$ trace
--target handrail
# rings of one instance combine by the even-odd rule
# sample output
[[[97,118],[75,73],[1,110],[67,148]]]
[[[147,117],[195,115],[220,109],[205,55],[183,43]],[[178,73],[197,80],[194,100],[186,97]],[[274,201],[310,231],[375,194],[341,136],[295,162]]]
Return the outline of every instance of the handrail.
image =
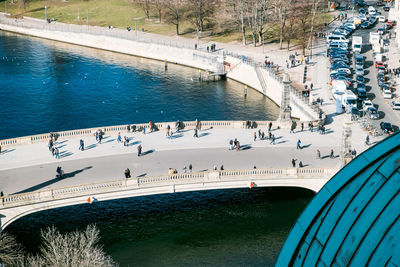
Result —
[[[143,188],[162,186],[166,184],[171,184],[175,185],[189,183],[224,181],[231,181],[245,178],[250,180],[257,179],[314,179],[318,178],[323,179],[328,179],[332,177],[337,170],[328,168],[266,168],[264,169],[245,169],[186,173],[182,173],[170,175],[151,176],[140,177],[104,182],[76,185],[68,187],[29,192],[25,193],[11,195],[0,197],[0,210],[6,208],[15,207],[43,202],[46,201],[51,201],[98,194]]]

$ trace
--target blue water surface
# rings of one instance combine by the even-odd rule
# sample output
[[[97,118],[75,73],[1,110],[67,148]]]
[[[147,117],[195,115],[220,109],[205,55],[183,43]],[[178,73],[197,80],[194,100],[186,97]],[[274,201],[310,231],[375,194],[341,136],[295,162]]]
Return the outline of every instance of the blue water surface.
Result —
[[[273,102],[254,90],[250,90],[246,99],[243,94],[243,85],[230,80],[213,82],[198,82],[198,70],[171,64],[164,71],[164,63],[130,56],[9,33],[0,31],[0,139],[57,131],[92,127],[154,121],[199,120],[242,120],[246,119],[263,120],[275,119],[278,115],[278,108]]]

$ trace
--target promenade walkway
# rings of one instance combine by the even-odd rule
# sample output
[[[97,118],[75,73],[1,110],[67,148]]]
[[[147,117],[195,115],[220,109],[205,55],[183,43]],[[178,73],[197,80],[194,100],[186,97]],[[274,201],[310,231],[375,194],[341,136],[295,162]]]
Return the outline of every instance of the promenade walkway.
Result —
[[[261,168],[283,168],[292,167],[291,158],[297,159],[296,167],[300,161],[307,167],[318,167],[335,168],[339,166],[339,156],[331,160],[328,156],[330,149],[334,149],[336,156],[340,152],[341,134],[327,126],[327,135],[321,135],[316,132],[311,133],[307,130],[300,132],[299,125],[293,134],[287,129],[277,129],[273,127],[273,133],[277,139],[275,145],[270,144],[270,140],[254,140],[253,134],[259,129],[242,129],[224,128],[204,129],[199,132],[199,138],[193,138],[193,129],[188,129],[167,138],[164,131],[160,131],[146,134],[121,132],[122,137],[126,136],[130,138],[129,147],[117,142],[117,134],[110,135],[106,134],[102,144],[98,144],[94,136],[74,137],[57,141],[56,145],[60,151],[60,159],[56,159],[48,150],[47,141],[32,144],[11,146],[4,149],[0,156],[0,190],[7,194],[68,186],[78,184],[107,181],[124,178],[124,168],[130,168],[133,177],[166,174],[169,168],[176,168],[180,174],[184,166],[193,165],[193,171],[199,171],[212,170],[215,165],[219,170],[222,164],[225,169],[249,169],[254,167]],[[239,151],[229,150],[229,140],[236,138],[239,140],[243,149]],[[66,174],[66,179],[56,179],[56,166],[61,166]],[[78,151],[79,141],[82,137],[85,143],[85,151]],[[141,143],[145,155],[137,157],[137,147]],[[302,143],[303,149],[295,149],[298,138]],[[321,151],[322,160],[316,159],[316,149]],[[265,126],[262,131],[267,132]]]

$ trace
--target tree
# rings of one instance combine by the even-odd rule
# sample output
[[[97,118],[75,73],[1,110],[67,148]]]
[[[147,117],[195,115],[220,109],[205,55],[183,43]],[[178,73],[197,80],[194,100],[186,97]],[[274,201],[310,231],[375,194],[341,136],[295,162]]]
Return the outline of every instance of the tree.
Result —
[[[279,40],[280,48],[281,50],[283,46],[284,30],[284,29],[286,25],[287,15],[290,4],[290,0],[276,0],[274,4],[276,13],[278,15],[279,25]]]
[[[179,26],[182,21],[184,17],[187,5],[187,3],[183,0],[169,0],[165,2],[167,7],[166,16],[166,21],[176,26],[176,34],[179,35]]]
[[[152,3],[152,4],[157,11],[159,19],[159,23],[161,23],[162,19],[162,10],[163,10],[165,6],[164,2],[166,1],[160,0],[153,0]]]
[[[246,22],[247,4],[247,0],[228,0],[227,3],[226,8],[227,6],[227,11],[233,19],[239,26],[242,34],[242,41],[243,45],[246,45]]]
[[[302,52],[304,56],[305,54],[305,49],[306,51],[308,37],[307,32],[309,30],[310,24],[310,13],[308,12],[310,9],[310,5],[311,7],[309,0],[304,0],[300,2],[299,3],[297,8],[301,11],[299,12],[298,13],[298,17],[300,29],[300,40],[302,48]]]
[[[206,21],[210,21],[214,13],[214,10],[215,2],[211,0],[189,0],[189,11],[187,15],[188,19],[201,31],[204,31],[204,25]]]
[[[98,246],[99,238],[99,231],[94,225],[89,225],[83,232],[77,231],[65,234],[62,234],[53,227],[49,228],[41,232],[42,243],[40,250],[40,254],[35,256],[29,256],[26,261],[28,266],[102,266],[107,267],[116,265],[112,259],[103,252],[102,248]]]
[[[135,1],[141,8],[144,12],[147,18],[149,19],[150,17],[151,4],[151,0],[135,0]]]
[[[291,40],[295,37],[296,29],[297,29],[296,24],[298,13],[303,11],[296,8],[297,2],[297,0],[291,0],[291,3],[287,11],[287,15],[288,19],[289,19],[288,24],[284,31],[284,36],[286,40],[287,44],[287,50],[290,50],[290,44]]]
[[[16,239],[13,236],[3,232],[1,233],[0,234],[0,265],[3,264],[7,266],[16,266],[22,261],[24,257],[24,253],[21,246],[17,243]]]
[[[315,18],[319,5],[321,1],[322,0],[312,0],[311,9],[311,26],[309,42],[310,54],[311,58],[312,56],[312,47],[314,28],[314,24]]]

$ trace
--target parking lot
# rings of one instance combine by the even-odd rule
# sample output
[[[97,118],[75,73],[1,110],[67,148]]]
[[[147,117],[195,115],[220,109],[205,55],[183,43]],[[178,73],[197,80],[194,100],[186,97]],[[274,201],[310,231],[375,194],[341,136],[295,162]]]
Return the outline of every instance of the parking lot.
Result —
[[[391,87],[393,99],[384,99],[382,90],[378,85],[378,79],[377,77],[378,71],[375,66],[374,51],[373,47],[370,43],[370,32],[377,32],[379,28],[383,28],[386,23],[378,20],[379,16],[385,16],[386,20],[388,17],[388,12],[383,10],[383,6],[376,6],[377,1],[365,1],[367,5],[375,7],[377,13],[376,15],[377,19],[375,23],[366,28],[359,27],[350,35],[346,38],[352,39],[355,36],[362,36],[363,43],[361,54],[364,58],[364,81],[367,94],[367,99],[371,101],[377,110],[378,118],[371,119],[370,113],[363,111],[363,101],[357,101],[357,107],[360,111],[359,116],[354,116],[355,120],[359,122],[363,128],[367,128],[368,130],[375,129],[373,133],[379,134],[383,133],[380,126],[380,122],[390,122],[393,126],[393,130],[398,130],[400,118],[400,110],[393,110],[390,104],[400,96],[396,94],[396,85],[394,75],[388,74],[388,69],[397,68],[400,64],[398,64],[400,57],[395,61],[391,58],[391,64],[397,63],[397,65],[390,65],[388,60],[393,52],[397,52],[398,48],[395,44],[394,33],[394,28],[390,29],[388,32],[381,35],[384,41],[383,62],[386,74],[384,76],[387,80],[385,83]],[[356,68],[353,51],[347,57],[352,60],[348,63],[352,68],[352,75],[348,77],[352,84],[348,89],[352,90],[356,96],[358,92],[356,78]],[[364,17],[359,11],[361,8],[368,12],[368,6],[358,7],[354,11],[350,10],[346,11],[347,15],[347,19],[343,19],[343,21],[338,23],[339,27],[347,21],[354,21],[354,17]],[[350,52],[352,45],[349,45]],[[370,14],[366,14],[367,19]],[[388,38],[391,34],[391,39]],[[337,28],[333,30],[339,30]]]

